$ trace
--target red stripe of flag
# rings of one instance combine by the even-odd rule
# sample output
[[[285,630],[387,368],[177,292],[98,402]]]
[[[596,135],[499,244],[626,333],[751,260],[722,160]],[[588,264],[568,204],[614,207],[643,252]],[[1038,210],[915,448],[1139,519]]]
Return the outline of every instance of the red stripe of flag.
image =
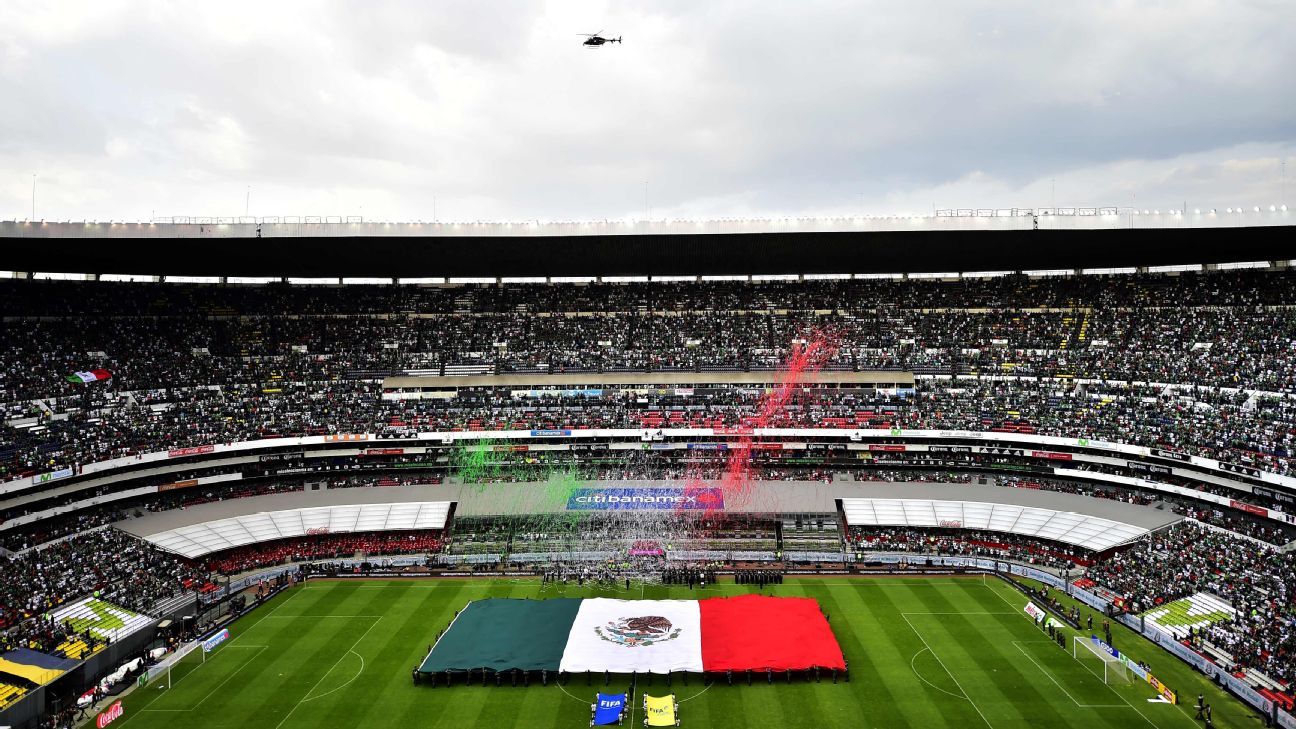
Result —
[[[781,598],[756,595],[745,596],[699,600],[703,667],[705,671],[746,670],[802,670],[814,667],[845,670],[845,663],[841,649],[816,600],[809,598]]]

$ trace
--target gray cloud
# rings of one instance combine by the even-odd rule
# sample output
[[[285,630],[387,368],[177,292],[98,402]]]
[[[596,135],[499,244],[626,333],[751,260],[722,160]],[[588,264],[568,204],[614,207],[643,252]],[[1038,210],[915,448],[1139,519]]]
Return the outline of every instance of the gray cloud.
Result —
[[[32,173],[40,175],[38,218],[141,219],[157,215],[239,215],[250,184],[253,214],[360,214],[373,219],[431,219],[434,196],[440,217],[459,219],[600,219],[643,215],[645,180],[654,217],[919,212],[932,207],[1012,207],[1058,204],[1247,205],[1281,202],[1281,166],[1296,145],[1296,47],[1287,35],[1296,23],[1296,4],[1276,1],[1131,3],[945,2],[874,3],[717,1],[711,2],[305,2],[186,5],[128,0],[47,3],[10,0],[0,13],[0,218],[27,217]],[[583,50],[578,32],[625,35],[625,46]]]

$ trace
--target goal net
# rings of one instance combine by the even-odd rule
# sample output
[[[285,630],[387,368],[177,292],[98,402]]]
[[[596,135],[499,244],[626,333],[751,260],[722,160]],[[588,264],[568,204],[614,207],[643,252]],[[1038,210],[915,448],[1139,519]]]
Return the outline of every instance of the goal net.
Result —
[[[177,681],[205,662],[206,653],[202,648],[202,642],[195,641],[182,646],[140,676],[138,682],[139,686],[156,686],[160,689],[168,689]]]
[[[1088,670],[1107,684],[1130,683],[1129,671],[1121,659],[1108,652],[1088,639],[1077,636],[1073,638],[1073,658],[1085,666]]]

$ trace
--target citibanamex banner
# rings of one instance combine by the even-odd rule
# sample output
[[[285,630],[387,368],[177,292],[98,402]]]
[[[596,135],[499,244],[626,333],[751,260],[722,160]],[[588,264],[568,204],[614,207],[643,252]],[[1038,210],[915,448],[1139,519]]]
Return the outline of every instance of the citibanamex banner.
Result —
[[[96,725],[98,729],[103,729],[118,719],[121,718],[124,712],[124,708],[121,700],[116,701],[103,712],[96,717]]]
[[[202,642],[202,647],[204,652],[209,652],[230,638],[230,633],[228,629],[223,629]]]

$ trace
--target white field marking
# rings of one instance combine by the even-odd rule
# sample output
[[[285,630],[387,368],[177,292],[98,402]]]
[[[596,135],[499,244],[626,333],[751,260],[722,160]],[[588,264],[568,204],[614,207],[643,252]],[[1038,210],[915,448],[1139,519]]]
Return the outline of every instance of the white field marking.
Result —
[[[266,615],[266,618],[274,614],[286,604],[303,591],[306,588],[301,588],[297,591],[290,595],[286,598]]]
[[[906,611],[901,614],[908,615],[1015,615],[1015,612],[989,611],[958,611],[936,612],[910,611]]]
[[[381,620],[381,618],[374,621],[371,625],[352,645],[322,676],[290,710],[276,726],[275,729],[279,729],[302,704],[305,700],[323,681],[341,661],[347,654],[354,651],[355,646],[359,644],[372,630]]]
[[[711,684],[707,685],[700,691],[692,696],[684,699],[679,699],[677,703],[682,703],[691,700],[700,696],[708,691],[711,687],[715,685],[715,680]]]
[[[1094,704],[1082,704],[1073,696],[1066,689],[1053,675],[1033,658],[1021,645],[1024,641],[1018,641],[1014,640],[1013,643],[1022,654],[1036,666],[1042,674],[1049,678],[1052,682],[1080,708],[1118,708],[1123,709],[1128,707],[1123,704],[1102,705]],[[1035,643],[1040,643],[1041,641],[1029,641]],[[1051,641],[1042,641],[1048,643],[1052,645]]]
[[[341,685],[325,693],[318,696],[303,698],[302,703],[325,697],[351,684],[362,674],[365,667],[365,662],[363,656],[353,650],[347,652],[356,655],[360,660],[360,669],[349,679]]]
[[[236,669],[232,672],[211,691],[205,696],[188,709],[191,711],[195,710],[204,702],[212,696],[218,691],[235,675],[248,665],[256,661],[256,660],[267,647],[263,645],[252,658],[245,661]]]
[[[964,700],[969,700],[966,696],[956,694],[936,685],[927,679],[919,672],[914,664],[918,656],[925,652],[930,653],[929,648],[923,648],[916,652],[911,659],[911,669],[919,679],[931,687],[957,699]]]
[[[572,694],[565,689],[560,683],[556,682],[560,690],[567,695],[572,698],[576,700],[587,704],[591,702],[580,698]]]
[[[324,617],[383,617],[380,615],[267,615],[266,617],[262,617],[262,620],[269,620],[273,617],[314,617],[314,619],[319,620],[324,619]]]
[[[1103,681],[1104,685],[1148,723],[1156,729],[1160,729],[1160,727],[1141,711],[1113,686]],[[1000,591],[995,589],[990,585],[986,585],[992,592],[1000,597],[1006,604],[1013,605],[1003,595]],[[1196,722],[1191,720],[1180,706],[1180,710],[1179,714],[1183,716],[1196,726]],[[1082,662],[1082,664],[1091,674],[1096,675],[1090,667]],[[1019,614],[1025,619],[1030,620],[1030,617],[1024,611]]]
[[[987,726],[993,729],[993,726],[960,683],[943,661],[931,648],[920,631],[915,627],[905,614],[902,613],[901,616],[924,645],[951,678],[963,696],[974,708]]]

